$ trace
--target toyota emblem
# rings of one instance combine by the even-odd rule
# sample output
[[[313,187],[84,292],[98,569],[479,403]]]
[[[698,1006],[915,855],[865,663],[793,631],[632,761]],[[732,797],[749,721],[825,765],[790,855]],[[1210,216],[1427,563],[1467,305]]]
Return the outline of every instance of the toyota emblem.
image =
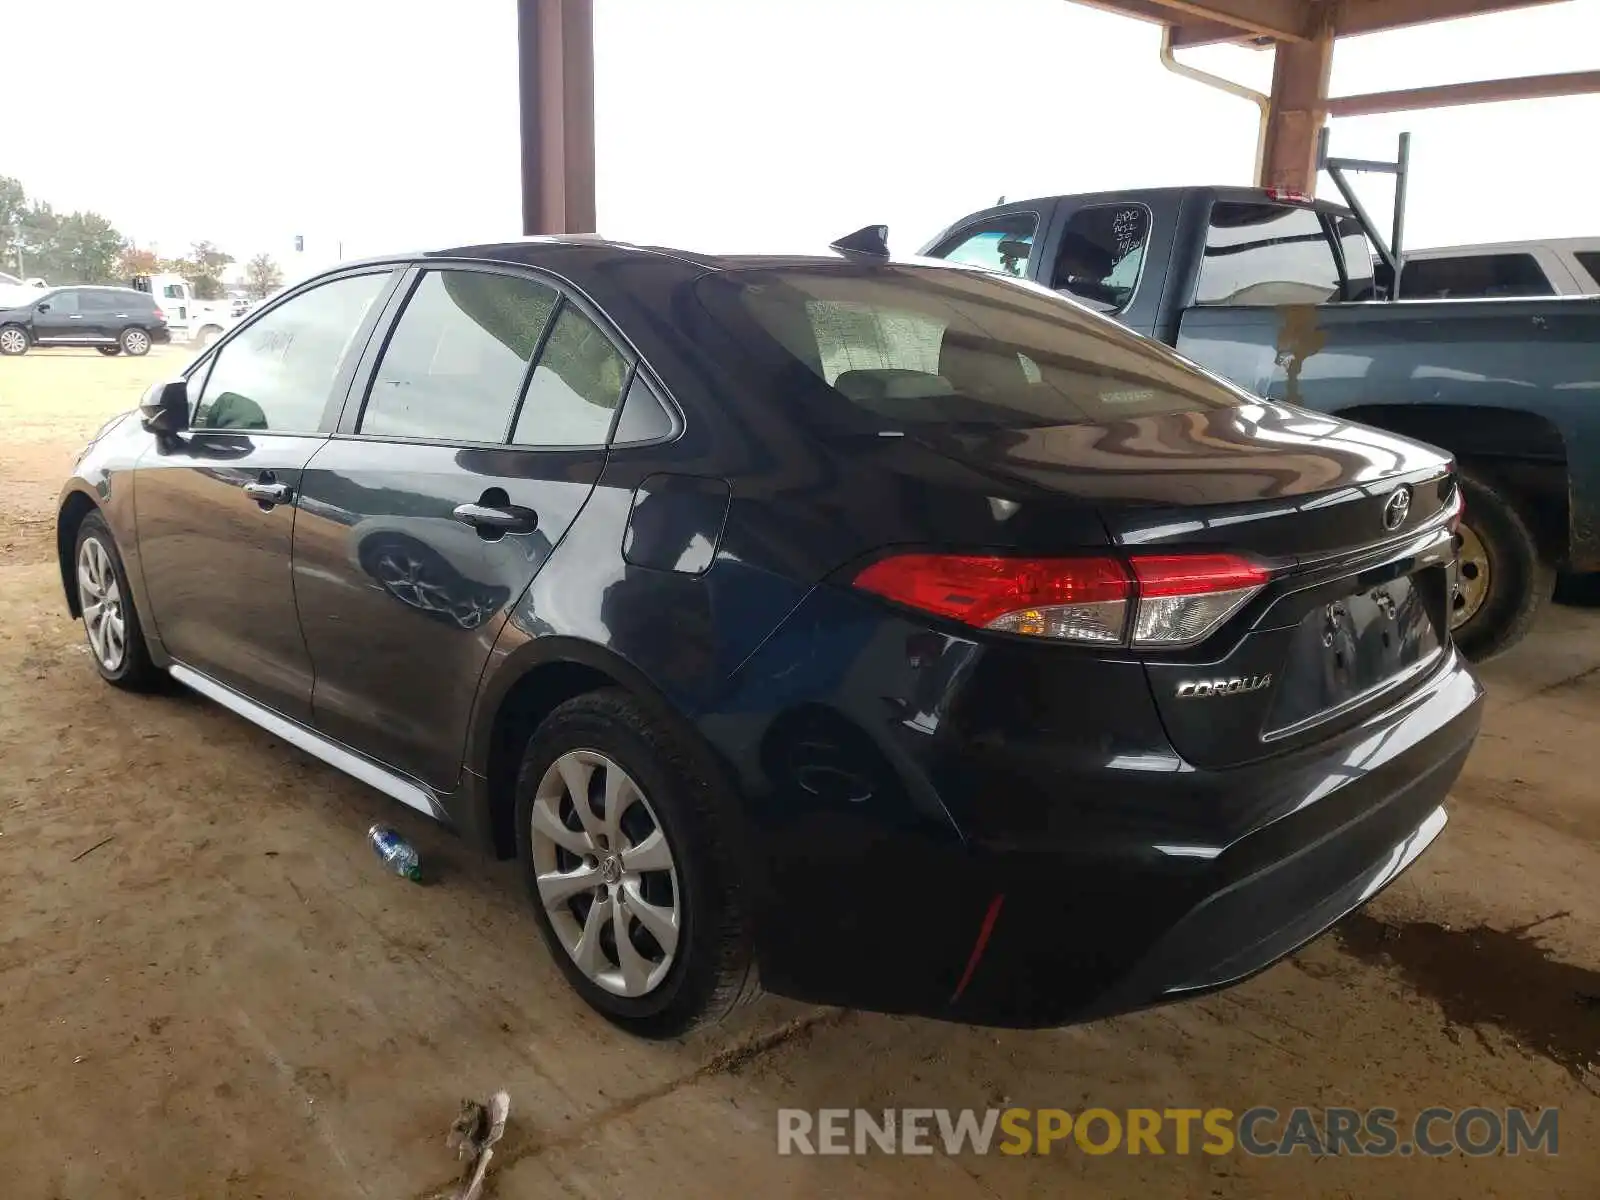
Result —
[[[1409,488],[1402,486],[1391,494],[1383,509],[1383,521],[1385,529],[1391,531],[1399,529],[1408,518],[1411,505],[1411,498]]]

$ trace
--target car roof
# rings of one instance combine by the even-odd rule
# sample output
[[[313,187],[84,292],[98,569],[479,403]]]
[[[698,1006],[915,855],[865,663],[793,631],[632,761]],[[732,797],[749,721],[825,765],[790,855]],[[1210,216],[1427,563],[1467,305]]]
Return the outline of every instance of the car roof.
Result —
[[[535,266],[550,266],[552,259],[596,269],[622,261],[648,259],[671,261],[706,272],[784,269],[850,269],[864,263],[881,263],[969,271],[970,265],[904,255],[884,257],[828,251],[814,254],[715,254],[651,245],[642,245],[590,235],[530,236],[512,241],[477,244],[425,252],[419,258],[472,259]]]

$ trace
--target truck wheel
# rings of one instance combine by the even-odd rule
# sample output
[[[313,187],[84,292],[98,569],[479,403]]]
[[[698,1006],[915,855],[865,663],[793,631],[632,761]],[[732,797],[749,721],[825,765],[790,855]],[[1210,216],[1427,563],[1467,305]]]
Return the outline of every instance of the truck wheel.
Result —
[[[0,328],[0,355],[15,356],[24,354],[29,347],[30,341],[26,330],[19,326],[13,325],[8,325]]]
[[[1555,580],[1554,566],[1542,559],[1535,537],[1510,497],[1479,475],[1463,470],[1458,474],[1465,498],[1465,511],[1457,538],[1459,561],[1459,586],[1451,601],[1451,629],[1455,642],[1469,658],[1480,663],[1505,651],[1525,637],[1540,607],[1552,596]]]

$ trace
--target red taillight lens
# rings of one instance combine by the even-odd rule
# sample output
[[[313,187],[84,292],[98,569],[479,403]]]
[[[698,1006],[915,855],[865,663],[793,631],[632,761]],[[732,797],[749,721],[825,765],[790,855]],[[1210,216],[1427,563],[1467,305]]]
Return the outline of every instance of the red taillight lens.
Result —
[[[1181,646],[1199,640],[1217,628],[1268,581],[1269,571],[1236,555],[1132,556],[1127,567],[1113,558],[1024,559],[987,556],[908,554],[884,558],[861,571],[854,586],[902,604],[976,627],[1022,635],[1086,643],[1123,644],[1130,640],[1127,628],[1130,607],[1134,612],[1131,641],[1134,646]]]
[[[856,586],[902,604],[981,628],[1056,639],[1117,644],[1123,640],[1131,583],[1121,563],[1109,558],[1018,559],[986,556],[910,554],[886,558],[866,568],[854,580]]]
[[[157,321],[166,321],[166,315],[163,310],[158,307],[155,310],[154,314]]]

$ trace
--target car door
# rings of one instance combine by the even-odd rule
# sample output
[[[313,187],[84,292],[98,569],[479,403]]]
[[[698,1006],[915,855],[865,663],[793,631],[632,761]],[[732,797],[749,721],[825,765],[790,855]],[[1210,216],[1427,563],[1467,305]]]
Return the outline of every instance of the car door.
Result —
[[[353,391],[339,430],[304,472],[294,546],[295,586],[305,639],[315,670],[313,717],[321,732],[443,791],[457,785],[470,712],[482,671],[505,619],[585,504],[604,466],[605,442],[632,363],[591,312],[542,277],[463,265],[418,270],[408,282],[409,295],[383,346],[368,351],[373,364],[364,397]]]
[[[35,304],[32,339],[39,344],[67,344],[81,339],[84,318],[80,308],[78,292],[73,289],[60,289],[47,294]]]
[[[180,662],[293,719],[310,721],[311,665],[298,624],[290,565],[297,495],[304,466],[326,438],[396,272],[380,268],[318,281],[289,296],[223,342],[189,378],[194,408],[189,432],[159,440],[138,462],[134,499],[143,573],[156,629],[166,650]]]
[[[113,337],[109,330],[117,302],[115,294],[108,291],[97,289],[83,289],[78,292],[81,320],[78,332],[82,338],[98,343],[112,341]]]

